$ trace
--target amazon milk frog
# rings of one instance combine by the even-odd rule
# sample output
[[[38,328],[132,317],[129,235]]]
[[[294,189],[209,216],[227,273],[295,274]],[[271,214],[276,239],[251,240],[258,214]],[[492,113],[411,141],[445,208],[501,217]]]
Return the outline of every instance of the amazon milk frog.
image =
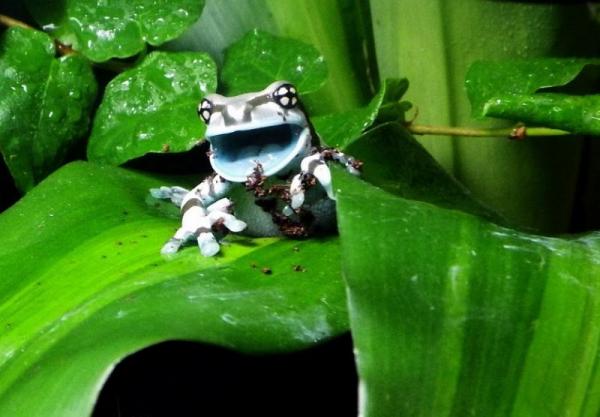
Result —
[[[214,256],[219,250],[218,235],[222,232],[240,232],[244,230],[252,235],[268,235],[281,234],[298,237],[306,236],[315,229],[331,228],[335,223],[335,209],[330,170],[327,161],[337,161],[353,174],[358,174],[361,163],[337,150],[321,147],[301,104],[295,87],[287,81],[276,81],[261,91],[230,97],[214,94],[207,95],[198,106],[198,115],[207,125],[206,138],[210,144],[209,157],[211,165],[215,172],[191,190],[178,187],[162,187],[150,190],[155,198],[169,199],[181,207],[182,219],[181,226],[160,251],[164,254],[174,253],[187,241],[196,240],[203,256]],[[231,196],[236,188],[242,188],[254,195],[254,213],[249,214],[247,209],[240,220],[233,213],[233,204]],[[258,218],[262,215],[270,226],[264,227],[265,221]],[[236,201],[236,212],[240,204]]]

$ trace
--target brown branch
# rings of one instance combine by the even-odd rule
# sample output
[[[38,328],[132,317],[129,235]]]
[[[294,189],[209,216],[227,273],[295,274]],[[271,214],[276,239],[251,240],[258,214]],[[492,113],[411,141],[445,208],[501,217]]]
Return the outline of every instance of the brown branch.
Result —
[[[417,135],[431,135],[454,136],[477,137],[505,137],[518,140],[533,136],[558,136],[573,135],[573,133],[567,131],[556,129],[541,127],[537,127],[527,128],[525,125],[521,124],[511,128],[492,128],[488,129],[480,128],[472,128],[456,127],[420,125],[406,122],[405,127],[411,133]]]
[[[33,29],[33,27],[23,22],[8,16],[0,14],[0,24],[5,26],[8,27],[19,27],[29,29]]]

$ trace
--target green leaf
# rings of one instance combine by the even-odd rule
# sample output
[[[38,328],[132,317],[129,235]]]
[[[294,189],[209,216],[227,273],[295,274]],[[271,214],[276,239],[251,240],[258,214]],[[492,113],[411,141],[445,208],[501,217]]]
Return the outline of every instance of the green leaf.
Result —
[[[448,174],[431,156],[407,131],[403,126],[397,123],[385,123],[371,130],[349,145],[346,152],[363,162],[361,178],[377,186],[390,193],[409,199],[423,201],[449,208],[457,209],[481,216],[499,222],[506,221],[492,210],[473,198],[470,191]]]
[[[110,0],[99,3],[92,0],[26,0],[27,5],[37,22],[63,43],[80,52],[93,61],[100,62],[116,57],[123,58],[132,56],[143,50],[146,43],[156,46],[175,38],[183,33],[187,27],[199,18],[204,4],[204,0],[173,0],[160,2],[149,0]]]
[[[0,217],[0,228],[4,236],[0,243],[0,329],[0,415],[15,417],[80,417],[89,414],[103,382],[114,365],[128,354],[154,343],[173,339],[203,341],[247,352],[272,352],[302,349],[347,330],[347,318],[344,289],[340,277],[338,239],[333,237],[300,241],[275,238],[250,239],[230,236],[219,257],[203,258],[196,247],[187,247],[171,259],[160,258],[159,249],[179,225],[178,210],[172,204],[158,202],[150,197],[148,189],[166,182],[119,168],[75,162],[59,170]],[[260,270],[268,266],[273,272],[267,275]]]
[[[401,416],[585,416],[597,415],[600,410],[597,393],[600,388],[600,378],[597,364],[600,335],[600,233],[595,233],[572,239],[551,238],[517,232],[464,213],[400,198],[348,176],[337,176],[339,224],[352,330],[361,384],[361,415],[367,417],[396,415]]]
[[[221,77],[228,95],[234,95],[261,90],[276,80],[286,80],[294,84],[302,96],[317,90],[323,85],[327,77],[327,66],[322,56],[313,46],[294,39],[274,36],[266,32],[255,30],[250,32],[237,42],[227,49]]]
[[[397,119],[403,120],[404,112],[410,107],[409,103],[399,101],[408,88],[408,81],[404,79],[387,79],[378,93],[367,106],[340,113],[336,113],[312,118],[313,124],[323,143],[333,147],[343,149],[359,138],[362,132],[371,127],[380,114],[389,120]]]
[[[539,58],[535,59],[518,59],[499,61],[476,61],[470,66],[466,76],[465,84],[472,107],[473,117],[482,117],[486,115],[486,108],[494,98],[531,95],[544,88],[563,86],[574,80],[586,65],[593,64],[594,60],[578,59],[572,58],[568,59],[554,58]],[[600,59],[595,61],[600,64]]]
[[[53,41],[45,33],[21,28],[12,28],[4,32],[0,41],[0,73],[4,75],[0,87],[0,150],[19,190],[27,191],[62,163],[68,151],[87,131],[91,109],[97,90],[97,84],[90,67],[84,59],[73,55],[56,59]]]
[[[472,64],[467,74],[465,83],[471,104],[474,117],[497,117],[566,130],[575,133],[600,135],[600,95],[569,95],[557,93],[540,92],[539,89],[564,86],[575,79],[587,64],[600,64],[600,60],[545,58],[538,59],[499,61],[479,61]]]
[[[406,97],[419,111],[415,124],[442,126],[472,126],[471,106],[465,91],[465,76],[470,65],[479,60],[499,60],[551,56],[588,57],[597,55],[597,43],[582,40],[600,38],[600,27],[590,17],[590,10],[585,3],[465,0],[458,2],[443,0],[370,0],[380,78],[407,77],[412,85]],[[499,138],[495,140],[433,136],[425,136],[417,138],[441,164],[479,198],[505,215],[513,223],[554,233],[562,232],[570,226],[575,192],[579,188],[578,175],[582,150],[581,138],[532,138],[519,144]],[[503,128],[514,126],[514,122],[496,119],[478,123],[478,127]]]
[[[216,90],[216,66],[209,56],[203,53],[190,52],[184,53],[152,52],[136,67],[124,72],[113,79],[107,86],[104,97],[96,115],[88,147],[88,158],[93,161],[117,165],[152,152],[179,152],[189,150],[203,138],[206,126],[197,117],[197,106],[203,96]]]
[[[371,21],[368,2],[364,0],[345,0],[337,1],[305,0],[301,1],[259,0],[242,1],[236,0],[220,0],[207,3],[200,19],[183,35],[165,46],[177,50],[195,50],[209,52],[221,65],[224,50],[234,42],[240,39],[250,30],[258,28],[274,35],[290,37],[315,46],[322,54],[332,75],[316,96],[303,97],[313,113],[323,114],[349,110],[362,105],[375,93],[378,84],[371,35]]]

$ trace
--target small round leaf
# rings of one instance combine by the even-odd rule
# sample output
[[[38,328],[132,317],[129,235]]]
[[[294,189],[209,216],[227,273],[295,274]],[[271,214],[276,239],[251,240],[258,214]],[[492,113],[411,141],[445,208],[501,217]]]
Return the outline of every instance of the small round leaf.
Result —
[[[93,161],[117,165],[152,152],[177,152],[189,150],[203,138],[205,125],[197,116],[197,105],[203,96],[216,90],[216,66],[209,56],[203,53],[191,52],[170,53],[166,52],[153,52],[146,57],[140,65],[117,76],[107,86],[104,97],[96,115],[88,147],[88,158]]]

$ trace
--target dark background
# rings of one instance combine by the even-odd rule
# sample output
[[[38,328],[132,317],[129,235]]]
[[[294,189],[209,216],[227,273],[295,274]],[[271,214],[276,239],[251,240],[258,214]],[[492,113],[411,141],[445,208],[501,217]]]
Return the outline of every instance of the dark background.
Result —
[[[143,350],[125,359],[114,371],[101,392],[93,417],[218,416],[326,416],[355,417],[357,413],[357,380],[350,336],[347,335],[301,352],[263,356],[244,355],[219,347],[187,342],[167,342]]]

